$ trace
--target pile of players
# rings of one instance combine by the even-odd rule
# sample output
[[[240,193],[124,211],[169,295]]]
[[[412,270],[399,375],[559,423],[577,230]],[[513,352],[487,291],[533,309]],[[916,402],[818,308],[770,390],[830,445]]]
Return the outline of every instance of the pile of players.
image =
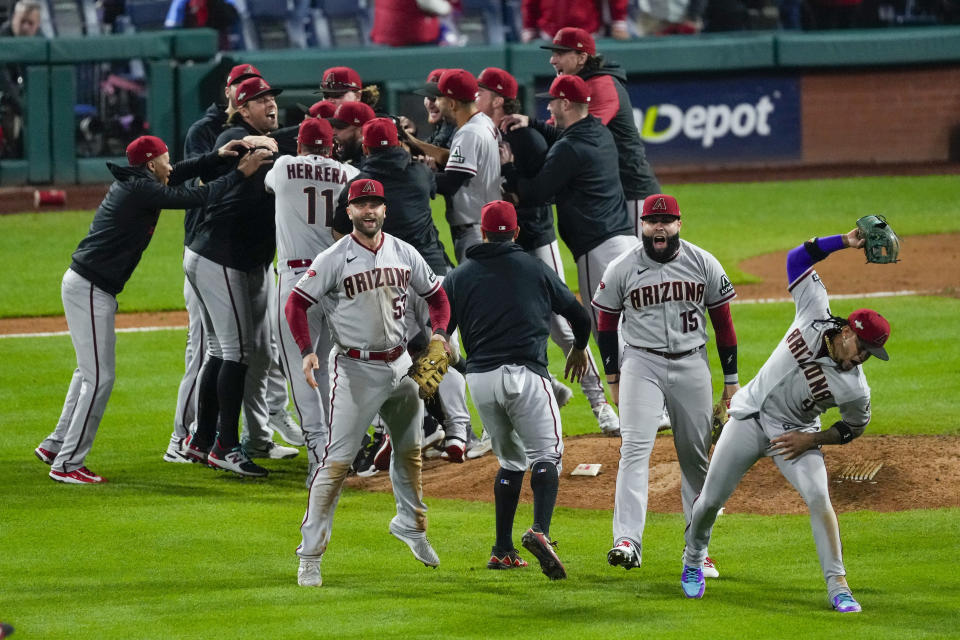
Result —
[[[820,444],[842,444],[861,434],[869,418],[869,391],[859,365],[871,354],[884,358],[889,326],[877,313],[860,309],[845,319],[827,314],[826,293],[811,265],[839,248],[863,246],[856,232],[808,242],[791,253],[787,277],[798,308],[795,325],[754,380],[739,391],[736,338],[729,306],[735,290],[719,263],[709,252],[680,239],[681,213],[676,198],[662,194],[644,155],[620,69],[598,55],[591,35],[566,27],[546,47],[557,76],[545,94],[550,121],[522,116],[516,79],[503,69],[437,69],[419,90],[435,132],[418,140],[408,119],[377,116],[377,91],[346,66],[327,69],[320,82],[324,96],[297,126],[280,129],[275,88],[251,65],[236,65],[225,82],[226,108],[216,103],[188,130],[183,162],[171,166],[165,143],[147,135],[127,149],[129,167],[110,166],[116,178],[63,280],[63,300],[78,360],[59,424],[35,451],[55,480],[76,485],[106,482],[84,465],[113,383],[115,297],[134,270],[163,208],[185,208],[184,291],[191,324],[175,425],[164,460],[199,463],[256,478],[269,474],[254,458],[291,458],[307,447],[309,503],[301,529],[299,584],[317,587],[341,485],[351,469],[363,474],[389,469],[398,508],[389,528],[426,566],[438,566],[439,558],[426,538],[427,520],[421,487],[421,451],[433,444],[452,463],[493,451],[501,465],[495,480],[496,538],[487,567],[506,570],[526,566],[513,544],[512,531],[523,475],[530,468],[535,521],[521,539],[551,580],[567,577],[549,533],[562,465],[561,408],[574,393],[547,371],[546,342],[549,335],[566,355],[565,375],[581,384],[602,432],[622,437],[609,565],[639,568],[647,501],[649,456],[666,411],[680,462],[682,503],[687,527],[682,584],[686,597],[702,597],[705,577],[720,575],[706,551],[715,514],[755,459],[769,454],[810,505],[815,538],[833,606],[840,611],[860,610],[845,582],[836,519],[829,502]],[[436,397],[423,402],[407,373],[412,354],[438,340],[458,364],[446,374]],[[706,315],[713,324],[731,417],[709,467],[712,388],[706,348]],[[554,227],[554,205],[559,235],[576,259],[581,302],[566,287]],[[457,268],[439,240],[429,202],[443,195]],[[607,397],[587,344],[591,332],[597,343],[618,417]],[[467,386],[485,427],[476,443],[464,396]],[[820,432],[819,414],[838,405],[843,420]],[[290,446],[272,441],[273,430]]]

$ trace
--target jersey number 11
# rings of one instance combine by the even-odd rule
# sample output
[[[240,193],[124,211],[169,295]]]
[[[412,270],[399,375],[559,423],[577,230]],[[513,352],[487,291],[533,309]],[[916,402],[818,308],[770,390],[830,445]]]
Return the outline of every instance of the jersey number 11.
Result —
[[[317,192],[316,187],[310,186],[303,189],[307,196],[308,206],[308,213],[307,220],[308,224],[316,224]],[[325,226],[332,229],[334,216],[333,197],[333,189],[325,189],[318,194],[324,199],[326,212],[325,219]]]

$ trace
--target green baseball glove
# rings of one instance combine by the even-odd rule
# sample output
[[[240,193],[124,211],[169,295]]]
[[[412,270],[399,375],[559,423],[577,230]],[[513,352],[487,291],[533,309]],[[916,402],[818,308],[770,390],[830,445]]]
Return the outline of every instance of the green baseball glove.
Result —
[[[858,219],[856,223],[861,237],[865,239],[864,253],[868,262],[883,264],[897,262],[900,246],[900,239],[889,225],[883,216],[877,215],[867,215]]]

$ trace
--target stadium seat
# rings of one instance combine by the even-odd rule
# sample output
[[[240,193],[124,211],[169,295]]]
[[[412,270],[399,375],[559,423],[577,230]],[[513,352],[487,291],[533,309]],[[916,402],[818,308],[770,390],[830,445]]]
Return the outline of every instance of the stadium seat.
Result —
[[[315,5],[311,13],[314,35],[317,45],[322,48],[361,46],[370,46],[370,36],[371,22],[368,3],[364,0],[315,0]]]
[[[506,40],[506,31],[504,23],[504,11],[500,0],[461,0],[461,12],[456,21],[457,27],[462,35],[467,36],[467,44],[477,44],[484,43],[494,45],[503,45]]]
[[[153,31],[163,29],[170,2],[166,0],[127,0],[125,13],[134,31]]]

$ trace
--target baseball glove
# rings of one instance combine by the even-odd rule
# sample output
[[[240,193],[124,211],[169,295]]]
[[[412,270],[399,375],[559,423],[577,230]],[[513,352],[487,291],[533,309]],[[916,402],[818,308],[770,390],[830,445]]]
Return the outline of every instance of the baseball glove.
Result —
[[[860,218],[856,222],[860,235],[865,241],[864,250],[867,261],[871,263],[878,263],[883,264],[897,262],[900,245],[900,239],[889,225],[883,216],[877,215],[868,215]]]
[[[728,401],[722,398],[713,406],[712,425],[711,434],[714,445],[718,440],[721,434],[723,428],[728,419],[727,411],[728,405]]]
[[[408,371],[408,375],[419,385],[419,396],[424,399],[434,396],[442,379],[448,368],[450,356],[444,347],[443,343],[437,340],[431,340],[423,353],[416,358]]]

